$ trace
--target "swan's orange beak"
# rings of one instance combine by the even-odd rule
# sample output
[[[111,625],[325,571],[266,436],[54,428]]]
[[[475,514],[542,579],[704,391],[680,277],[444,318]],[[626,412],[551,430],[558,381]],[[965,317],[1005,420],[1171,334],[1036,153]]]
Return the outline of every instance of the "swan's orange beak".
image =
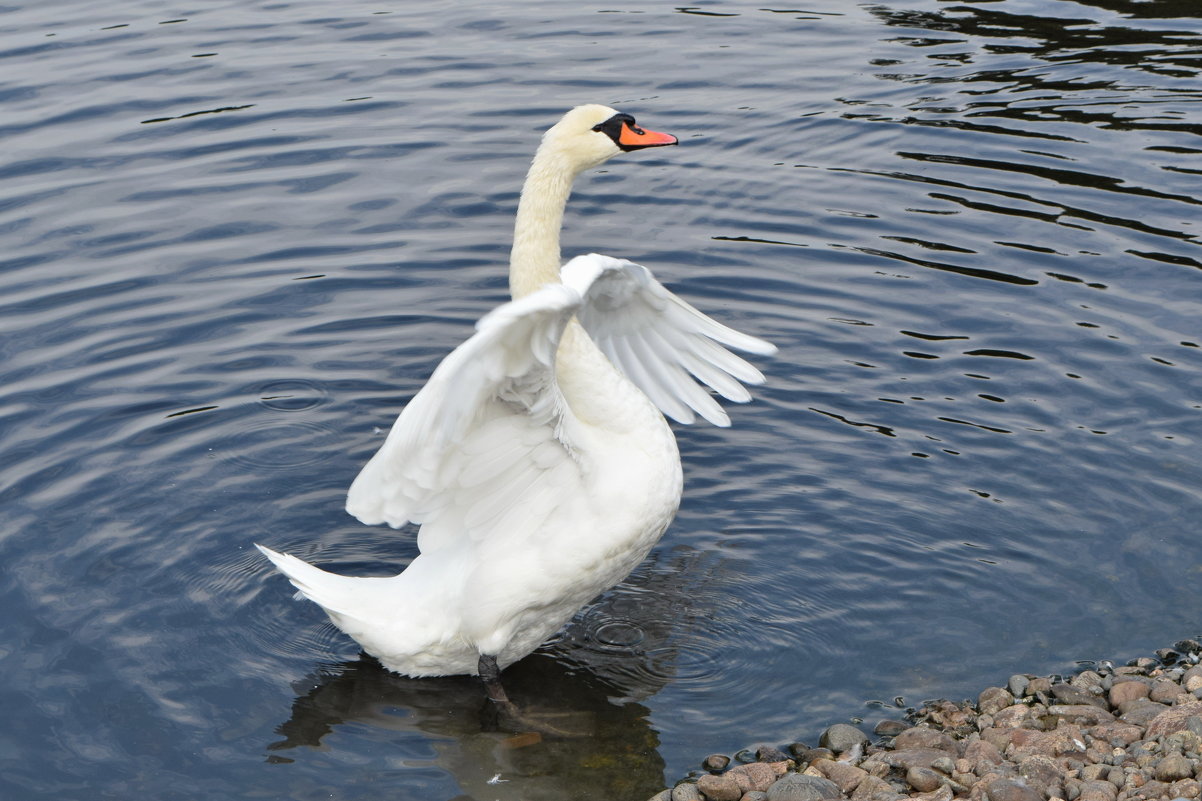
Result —
[[[627,150],[643,148],[678,144],[678,138],[670,134],[643,129],[623,121],[617,141],[620,147]]]

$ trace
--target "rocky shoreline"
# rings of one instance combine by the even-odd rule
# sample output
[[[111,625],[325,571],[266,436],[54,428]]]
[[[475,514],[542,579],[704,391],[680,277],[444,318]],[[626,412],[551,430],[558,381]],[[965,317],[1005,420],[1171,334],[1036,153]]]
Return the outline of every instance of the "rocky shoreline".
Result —
[[[1107,663],[1068,678],[1013,675],[1004,687],[986,687],[974,702],[934,701],[898,720],[879,720],[870,737],[858,727],[838,723],[823,731],[816,748],[797,742],[784,747],[762,746],[746,762],[715,753],[701,762],[705,771],[653,796],[649,801],[906,801],[1157,801],[1194,801],[1202,796],[1202,643],[1185,640],[1117,668]]]

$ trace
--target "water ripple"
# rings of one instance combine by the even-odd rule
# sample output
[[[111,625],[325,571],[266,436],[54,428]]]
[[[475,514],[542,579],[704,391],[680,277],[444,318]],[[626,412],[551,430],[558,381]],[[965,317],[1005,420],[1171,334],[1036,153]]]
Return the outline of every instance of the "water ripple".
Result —
[[[871,698],[969,695],[1008,672],[1064,670],[1064,659],[1129,656],[1194,633],[1189,608],[1156,600],[1196,579],[1199,386],[1199,37],[1196,13],[1181,4],[1042,4],[1011,0],[953,7],[938,2],[766,9],[736,0],[709,7],[623,9],[472,3],[382,10],[352,1],[330,9],[305,4],[196,8],[176,17],[147,2],[79,3],[67,17],[40,3],[0,9],[1,139],[0,534],[4,709],[25,728],[6,777],[31,797],[204,795],[346,794],[386,785],[405,799],[472,795],[649,797],[706,752],[812,737]],[[584,611],[538,655],[506,672],[541,709],[590,712],[596,727],[585,751],[547,742],[514,749],[480,723],[480,686],[470,679],[411,682],[380,672],[260,558],[254,540],[360,576],[396,570],[415,555],[412,532],[362,527],[341,510],[347,484],[436,364],[506,292],[504,269],[522,175],[544,125],[569,104],[597,100],[680,136],[682,147],[631,155],[580,181],[564,224],[564,256],[592,250],[636,259],[707,314],[780,345],[753,403],[732,408],[731,430],[677,427],[687,484],[679,517],[644,566]]]

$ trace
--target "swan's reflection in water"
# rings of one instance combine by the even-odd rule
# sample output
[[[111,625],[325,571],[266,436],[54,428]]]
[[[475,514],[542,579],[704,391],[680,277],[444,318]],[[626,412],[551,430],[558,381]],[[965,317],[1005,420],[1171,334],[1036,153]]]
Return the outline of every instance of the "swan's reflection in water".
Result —
[[[658,752],[659,740],[642,703],[672,681],[703,627],[698,618],[707,611],[704,590],[721,572],[721,560],[684,546],[656,553],[622,584],[579,614],[553,642],[509,668],[502,674],[507,692],[526,715],[573,735],[565,737],[515,733],[500,725],[478,679],[466,676],[412,679],[390,673],[368,656],[328,668],[299,683],[290,719],[276,729],[284,739],[269,746],[269,761],[301,759],[297,748],[340,749],[322,740],[344,728],[367,729],[384,751],[405,751],[403,732],[419,733],[429,748],[419,755],[410,752],[400,761],[417,766],[433,765],[451,775],[463,793],[454,801],[551,801],[650,797],[664,787],[664,761]]]
[[[322,740],[339,726],[354,724],[379,730],[420,732],[430,739],[438,767],[452,775],[464,794],[460,800],[647,798],[662,788],[664,765],[657,752],[658,738],[647,722],[648,709],[639,703],[609,700],[620,691],[584,671],[572,670],[547,654],[536,653],[505,671],[506,690],[525,713],[576,736],[557,737],[511,732],[499,726],[477,678],[408,679],[389,672],[368,656],[346,663],[312,677],[307,690],[294,701],[291,717],[276,730],[284,739],[269,746],[271,761],[283,761],[291,749],[322,746]]]
[[[451,775],[463,793],[456,801],[644,798],[663,788],[664,761],[658,752],[658,735],[648,721],[649,709],[639,702],[654,695],[696,660],[689,659],[713,614],[706,590],[722,572],[722,561],[706,553],[680,546],[653,554],[627,581],[581,612],[552,643],[503,672],[506,690],[526,715],[577,736],[558,737],[515,734],[499,725],[478,679],[466,676],[414,680],[390,673],[368,656],[323,670],[298,685],[290,719],[276,730],[285,738],[269,746],[270,761],[301,759],[299,748],[341,749],[336,732],[353,728],[367,731],[385,752],[409,751],[402,761],[417,766],[433,765]],[[401,733],[418,733],[429,748],[416,755]]]

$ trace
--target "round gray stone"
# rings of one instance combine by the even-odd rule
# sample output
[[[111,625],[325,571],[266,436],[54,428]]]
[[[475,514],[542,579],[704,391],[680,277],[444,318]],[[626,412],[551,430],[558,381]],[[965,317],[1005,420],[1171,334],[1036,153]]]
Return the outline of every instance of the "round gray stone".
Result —
[[[838,723],[827,728],[820,737],[819,744],[837,754],[848,751],[857,746],[867,743],[869,738],[856,727],[849,724]]]
[[[1015,674],[1010,677],[1007,684],[1007,688],[1012,695],[1017,698],[1021,698],[1025,696],[1030,680],[1027,676],[1020,674]]]
[[[701,801],[702,797],[696,784],[690,783],[682,783],[675,786],[672,790],[670,795],[671,801]]]
[[[840,790],[834,782],[824,778],[793,773],[782,777],[772,784],[767,791],[767,801],[835,801],[841,798]]]

